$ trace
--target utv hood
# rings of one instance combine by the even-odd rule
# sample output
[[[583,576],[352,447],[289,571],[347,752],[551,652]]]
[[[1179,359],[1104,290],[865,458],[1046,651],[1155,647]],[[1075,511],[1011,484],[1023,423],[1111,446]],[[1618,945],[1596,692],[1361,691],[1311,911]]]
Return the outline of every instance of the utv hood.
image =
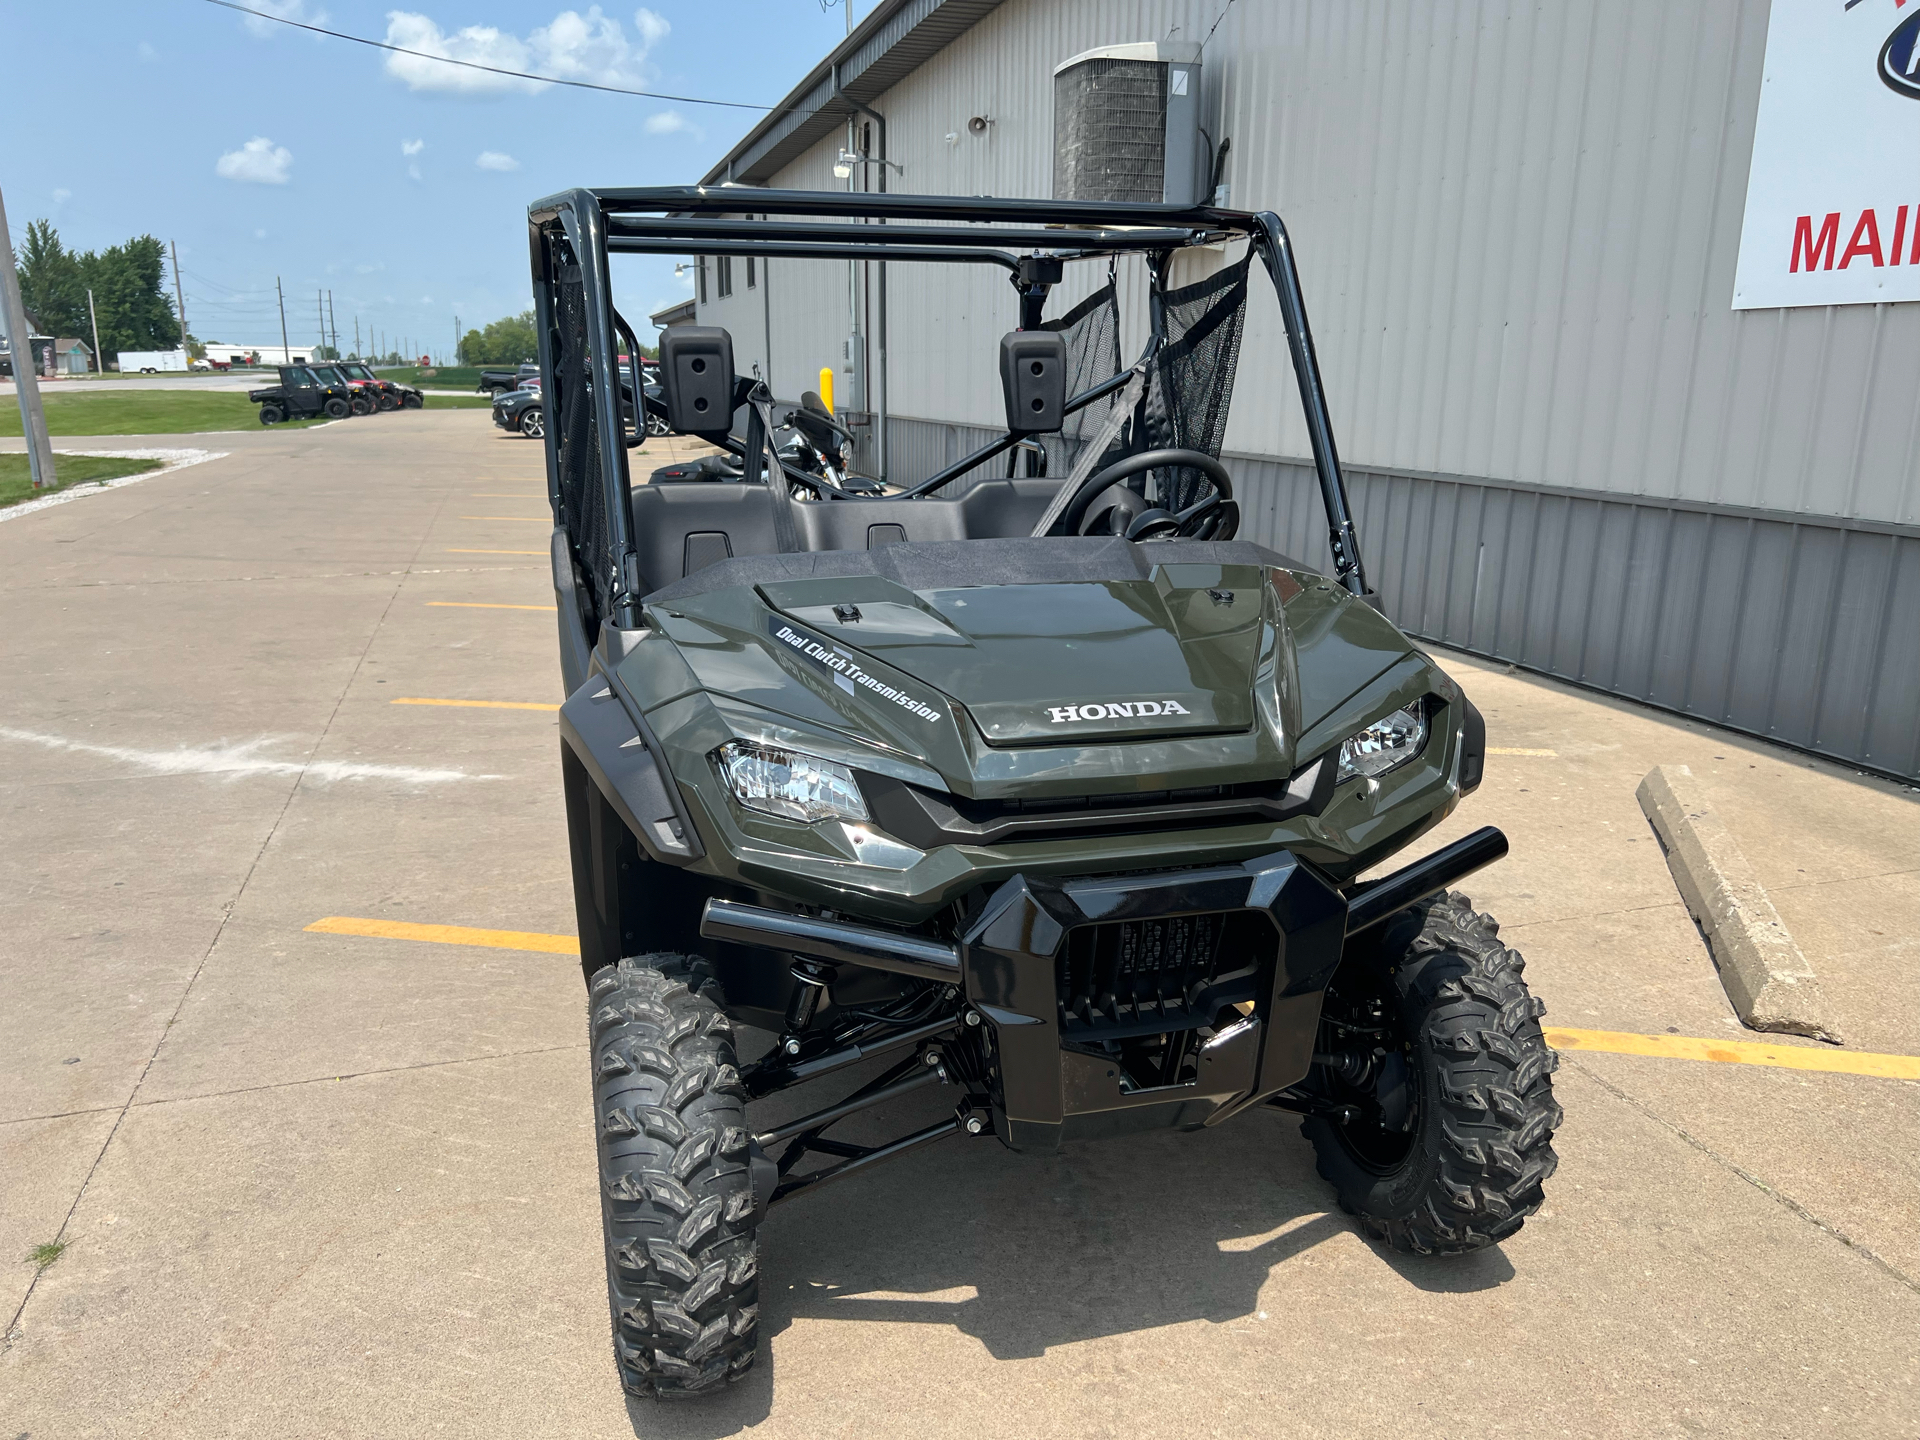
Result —
[[[996,747],[1243,732],[1255,724],[1254,679],[1262,655],[1262,599],[1258,580],[1235,587],[1222,583],[1221,567],[1161,566],[1146,578],[934,588],[915,591],[878,576],[788,581],[759,587],[776,620],[772,638],[803,651],[810,641],[873,658],[947,696],[964,709],[988,744]],[[1188,569],[1205,570],[1210,586],[1194,589]]]

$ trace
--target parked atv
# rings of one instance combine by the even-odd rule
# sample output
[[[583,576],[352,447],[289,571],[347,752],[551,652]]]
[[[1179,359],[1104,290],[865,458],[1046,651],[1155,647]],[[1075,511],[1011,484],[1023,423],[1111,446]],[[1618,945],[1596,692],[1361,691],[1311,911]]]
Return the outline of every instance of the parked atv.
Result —
[[[401,408],[420,409],[424,404],[424,394],[419,389],[380,377],[364,362],[338,362],[335,367],[350,379],[368,383],[377,389],[377,408],[385,412]]]
[[[335,419],[344,419],[352,414],[355,397],[344,381],[323,380],[313,367],[302,365],[278,366],[279,384],[248,391],[248,399],[259,406],[259,420],[265,426],[291,419],[303,419],[323,415]]]
[[[322,384],[346,386],[351,398],[351,415],[366,416],[379,410],[379,390],[374,383],[350,376],[343,365],[333,362],[311,364],[309,367]]]
[[[1461,688],[1372,604],[1287,233],[1277,215],[1197,207],[755,190],[751,221],[726,189],[580,190],[533,205],[533,275],[542,365],[561,672],[561,764],[588,1019],[613,1347],[622,1383],[641,1396],[709,1392],[742,1375],[756,1358],[760,1221],[779,1206],[951,1136],[1042,1156],[1092,1140],[1299,1116],[1334,1196],[1371,1239],[1413,1255],[1459,1255],[1509,1238],[1541,1206],[1559,1120],[1537,1002],[1493,921],[1450,887],[1508,849],[1491,826],[1381,874],[1482,781],[1485,725]],[[1009,272],[1011,330],[998,347],[1006,432],[931,473],[889,473],[886,496],[860,495],[777,451],[768,385],[738,372],[725,329],[673,326],[661,338],[668,420],[742,463],[636,485],[609,357],[628,331],[603,284],[611,253],[872,257],[874,247]],[[1330,531],[1325,568],[1236,538],[1247,474],[1219,460],[1255,260],[1274,284]],[[832,1137],[832,1126],[883,1103],[921,1108],[923,1124],[877,1146]],[[1141,255],[1147,312],[1125,329],[1110,257]],[[836,1078],[844,1089],[776,1123],[755,1101]],[[1030,444],[1045,453],[1048,474],[992,475],[995,461]],[[1045,318],[1070,265],[1078,304]],[[1122,331],[1149,336],[1131,363],[1118,350]]]

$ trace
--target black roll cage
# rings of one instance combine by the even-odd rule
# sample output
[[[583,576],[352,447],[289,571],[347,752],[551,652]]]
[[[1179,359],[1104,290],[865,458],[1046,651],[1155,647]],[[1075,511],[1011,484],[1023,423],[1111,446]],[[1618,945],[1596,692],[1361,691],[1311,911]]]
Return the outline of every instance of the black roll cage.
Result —
[[[529,206],[529,242],[541,371],[546,394],[557,395],[552,287],[577,266],[586,313],[591,393],[618,396],[617,339],[624,339],[639,362],[632,329],[613,307],[609,270],[610,253],[749,255],[791,258],[992,264],[1008,269],[1020,284],[1020,250],[1070,259],[1140,253],[1147,256],[1152,277],[1148,351],[1119,374],[1072,399],[1075,410],[1119,388],[1150,361],[1161,341],[1164,262],[1173,251],[1238,236],[1250,239],[1275,287],[1327,519],[1335,576],[1352,594],[1369,594],[1290,239],[1278,214],[1195,206],[778,190],[731,186],[569,189]],[[632,528],[631,483],[621,404],[592,406],[602,467],[607,538],[613,569],[609,623],[620,630],[638,627],[640,575]],[[1010,432],[890,499],[905,502],[926,494],[1020,442]],[[563,523],[558,426],[548,425],[543,443],[556,525]],[[821,220],[728,218],[742,211]]]

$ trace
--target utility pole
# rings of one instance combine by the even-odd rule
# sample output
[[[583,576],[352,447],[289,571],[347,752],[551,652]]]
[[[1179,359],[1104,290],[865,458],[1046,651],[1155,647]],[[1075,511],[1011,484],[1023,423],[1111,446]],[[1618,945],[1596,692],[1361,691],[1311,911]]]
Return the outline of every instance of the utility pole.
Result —
[[[322,290],[316,289],[316,301],[319,332],[319,345],[324,349],[327,345],[327,328],[324,295]]]
[[[355,347],[355,356],[356,360],[363,360],[364,356],[362,355],[359,322],[356,314],[354,318],[354,325],[356,338]]]
[[[88,287],[89,310],[90,320],[94,342],[94,357],[96,373],[104,373],[104,359],[100,352],[100,346],[97,322],[97,316],[92,288]]]
[[[276,275],[276,288],[283,339],[283,345],[282,364],[291,363],[290,346],[284,307],[284,294],[280,277]]]
[[[0,259],[4,273],[0,278],[0,302],[9,340],[12,365],[27,446],[32,488],[51,489],[56,485],[54,462],[33,361],[30,336],[19,288],[15,257],[5,216],[4,203],[0,198]]]
[[[335,317],[331,289],[327,293],[327,310],[329,326],[332,334],[331,347],[335,353],[334,358],[338,359],[339,339],[339,334]]]
[[[188,368],[191,369],[191,356],[188,350],[188,330],[181,278],[177,260],[177,250],[173,242],[170,238],[169,250],[172,260],[176,291],[176,299],[180,322],[181,336],[180,345],[183,353],[188,353]]]
[[[453,360],[455,365],[459,364],[461,357],[460,353],[461,337],[460,319],[456,313],[454,320],[454,339]]]

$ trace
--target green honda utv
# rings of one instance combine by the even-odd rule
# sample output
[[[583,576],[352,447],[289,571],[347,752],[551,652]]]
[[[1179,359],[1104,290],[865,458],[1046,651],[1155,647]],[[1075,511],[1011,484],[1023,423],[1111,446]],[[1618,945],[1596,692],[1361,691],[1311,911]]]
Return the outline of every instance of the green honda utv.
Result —
[[[1414,1254],[1468,1253],[1518,1231],[1555,1167],[1553,1068],[1519,958],[1452,885],[1508,848],[1492,827],[1379,874],[1481,782],[1486,727],[1461,688],[1380,613],[1367,586],[1288,235],[1277,215],[1201,207],[777,191],[710,189],[564,191],[529,209],[562,671],[561,763],[590,1030],[606,1262],[616,1363],[630,1393],[659,1396],[714,1391],[750,1368],[757,1349],[757,1227],[769,1209],[948,1137],[1040,1156],[1089,1141],[1298,1115],[1337,1201],[1375,1241]],[[640,350],[611,296],[611,256],[684,254],[981,266],[1005,272],[1008,331],[997,347],[1005,430],[947,466],[856,493],[782,453],[766,382],[738,371],[725,329],[670,327],[659,360],[668,422],[738,462],[632,477],[614,357]],[[1242,483],[1220,457],[1254,269],[1273,283],[1329,527],[1330,564],[1312,566],[1238,538]],[[876,1145],[831,1136],[839,1121],[912,1092],[931,1124]],[[816,1081],[799,1117],[771,1124],[753,1102]]]

